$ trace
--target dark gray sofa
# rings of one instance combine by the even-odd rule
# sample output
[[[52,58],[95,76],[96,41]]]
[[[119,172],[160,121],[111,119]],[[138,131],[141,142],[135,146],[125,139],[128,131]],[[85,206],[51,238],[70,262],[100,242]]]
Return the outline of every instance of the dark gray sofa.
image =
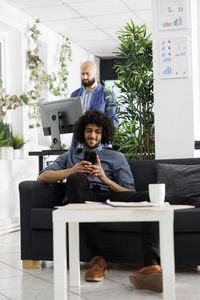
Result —
[[[53,260],[52,225],[52,210],[55,205],[61,205],[65,192],[65,187],[64,183],[58,183],[50,184],[34,181],[25,181],[20,183],[19,187],[20,197],[21,238],[21,260]],[[142,264],[142,258],[140,228],[140,223],[100,223],[101,234],[101,238],[104,245],[104,256],[108,262],[131,263]],[[175,211],[174,229],[175,233],[175,261],[176,265],[200,265],[200,208],[181,210]],[[136,187],[137,191],[148,190],[148,183],[155,183],[157,180],[156,167],[156,163],[200,165],[200,158],[192,158],[188,159],[148,160],[139,161],[133,160],[129,162],[135,179]],[[81,261],[86,261],[90,260],[90,253],[85,244],[80,233],[80,243]]]

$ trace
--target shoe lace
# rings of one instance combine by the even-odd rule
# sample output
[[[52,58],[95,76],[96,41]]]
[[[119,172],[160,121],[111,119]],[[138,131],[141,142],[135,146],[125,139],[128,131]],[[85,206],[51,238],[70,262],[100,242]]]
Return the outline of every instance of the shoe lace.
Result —
[[[100,259],[104,259],[100,256],[96,256],[91,260],[90,264],[90,268],[91,267],[96,264],[97,264],[102,268],[104,268],[100,262]]]

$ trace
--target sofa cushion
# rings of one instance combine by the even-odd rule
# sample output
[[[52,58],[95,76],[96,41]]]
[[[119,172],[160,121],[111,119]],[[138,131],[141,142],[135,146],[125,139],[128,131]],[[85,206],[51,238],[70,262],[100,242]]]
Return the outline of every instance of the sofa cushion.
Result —
[[[200,166],[198,165],[187,165],[167,164],[157,163],[156,167],[157,169],[157,182],[160,183],[165,183],[166,185],[166,197],[172,197],[178,195],[188,196],[195,195],[200,195]]]
[[[199,233],[200,231],[200,208],[194,208],[190,209],[176,210],[174,212],[174,228],[176,233]]]
[[[136,189],[137,191],[141,191],[148,190],[148,184],[157,182],[157,176],[156,165],[157,163],[183,165],[200,165],[200,158],[184,158],[180,159],[170,159],[150,160],[139,160],[133,159],[129,160],[130,167],[134,177]]]
[[[195,233],[196,232],[200,233],[200,208],[195,208],[193,209],[179,210],[175,210],[174,224],[175,232],[178,233],[182,232],[184,233],[191,232]],[[52,213],[53,209],[49,209],[33,208],[31,211],[30,224],[30,228],[38,230],[52,230]],[[140,222],[113,222],[109,223],[99,223],[100,231],[105,232],[127,232],[140,233],[141,227]]]
[[[52,225],[52,215],[53,209],[43,208],[34,208],[31,210],[30,219],[30,227],[33,229],[52,230],[53,226]],[[99,223],[100,225],[99,224],[100,231],[106,231],[113,232],[111,231],[118,232],[140,232],[140,223],[138,222],[131,223],[129,222],[125,223],[113,222],[111,223]]]

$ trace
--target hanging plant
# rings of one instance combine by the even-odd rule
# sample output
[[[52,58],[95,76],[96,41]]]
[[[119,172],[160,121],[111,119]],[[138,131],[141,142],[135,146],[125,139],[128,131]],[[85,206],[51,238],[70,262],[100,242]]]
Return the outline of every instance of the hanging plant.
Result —
[[[69,74],[68,69],[68,64],[71,60],[71,49],[70,45],[69,38],[65,37],[62,34],[63,42],[60,48],[60,55],[59,59],[60,69],[57,74],[57,76],[54,72],[51,74],[47,74],[44,70],[43,73],[43,77],[45,81],[48,85],[48,88],[51,93],[56,96],[67,96],[67,87],[68,89],[67,80]]]
[[[7,94],[5,89],[4,88],[0,88],[0,119],[2,119],[3,120],[7,112],[7,110],[15,109],[23,105],[23,103],[28,104],[28,95],[27,95],[24,93],[19,96],[15,95],[9,96],[11,95]],[[0,83],[2,83],[2,79],[0,77]]]
[[[44,64],[42,60],[39,55],[40,43],[40,32],[36,25],[41,21],[38,19],[36,19],[33,25],[29,28],[28,33],[28,38],[33,47],[27,51],[27,55],[26,59],[27,63],[27,67],[30,73],[29,78],[29,84],[32,88],[19,96],[15,95],[9,96],[6,92],[4,88],[0,88],[0,117],[3,119],[5,116],[8,109],[15,109],[25,104],[26,104],[30,107],[29,114],[30,123],[29,127],[32,128],[40,126],[40,119],[39,108],[38,104],[44,100],[41,96],[43,89],[47,87],[52,94],[56,96],[66,96],[67,89],[68,67],[68,62],[71,61],[71,51],[69,39],[63,36],[63,42],[60,48],[60,55],[59,57],[60,69],[57,74],[53,72],[52,74],[48,74],[43,70]],[[0,83],[2,83],[2,79],[0,77]]]
[[[32,88],[31,90],[27,91],[28,97],[29,95],[29,100],[28,105],[30,106],[29,113],[29,118],[30,122],[29,127],[32,128],[40,126],[40,121],[39,108],[38,104],[44,100],[41,96],[41,91],[45,88],[45,84],[46,84],[43,78],[43,72],[42,68],[44,67],[44,64],[42,60],[39,56],[39,49],[41,44],[39,39],[41,34],[37,27],[37,24],[41,21],[37,18],[33,26],[29,28],[28,33],[30,41],[30,44],[32,39],[32,45],[33,43],[32,49],[27,50],[27,59],[26,57],[27,64],[27,68],[28,68],[30,73],[29,78],[29,82]]]
[[[30,81],[33,85],[33,89],[28,92],[31,100],[29,104],[31,108],[29,112],[29,117],[31,121],[30,128],[32,128],[36,126],[40,126],[40,117],[39,108],[38,104],[44,100],[40,95],[41,91],[47,86],[48,90],[55,96],[61,96],[65,97],[67,92],[67,79],[69,74],[68,71],[68,62],[71,61],[71,51],[69,39],[63,36],[63,40],[62,44],[60,48],[59,65],[60,69],[57,74],[55,73],[49,74],[43,69],[44,63],[38,54],[39,52],[40,42],[39,40],[40,36],[40,32],[37,27],[37,24],[40,22],[38,18],[34,24],[29,30],[30,37],[32,40],[34,45],[33,49],[27,52],[27,65],[30,71]]]

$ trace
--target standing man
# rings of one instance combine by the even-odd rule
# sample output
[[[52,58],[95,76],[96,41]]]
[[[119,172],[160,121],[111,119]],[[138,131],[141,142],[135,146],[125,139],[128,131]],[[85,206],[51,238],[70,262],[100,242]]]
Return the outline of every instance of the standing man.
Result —
[[[136,192],[134,182],[133,176],[128,163],[123,154],[103,147],[104,143],[111,143],[114,137],[115,132],[115,128],[111,117],[95,109],[88,111],[75,122],[74,129],[74,137],[77,142],[82,145],[82,148],[76,148],[72,147],[69,151],[60,156],[49,166],[42,171],[38,177],[38,181],[50,183],[65,179],[67,179],[66,184],[66,192],[68,203],[83,203],[86,201],[104,202],[108,199],[115,201],[133,201],[137,202],[144,201],[149,201],[148,192]],[[159,265],[158,224],[154,222],[143,222],[142,227],[144,267],[130,276],[131,283],[137,288],[142,288],[152,290],[158,292],[162,292],[162,272]],[[85,275],[85,280],[90,281],[103,281],[106,270],[106,262],[102,255],[103,244],[101,246],[98,224],[94,223],[84,224],[84,236],[87,247],[90,249],[92,257],[89,268]],[[87,160],[85,154],[89,155],[88,152],[95,157],[95,162],[92,163]]]
[[[95,109],[97,109],[103,112],[106,112],[113,120],[115,125],[119,124],[117,119],[114,115],[114,111],[115,111],[113,104],[114,100],[106,91],[105,93],[105,87],[101,85],[101,84],[97,82],[98,71],[96,63],[92,61],[85,61],[81,66],[81,71],[82,87],[74,91],[71,95],[71,97],[74,97],[81,96],[83,109],[84,112],[88,110]]]

